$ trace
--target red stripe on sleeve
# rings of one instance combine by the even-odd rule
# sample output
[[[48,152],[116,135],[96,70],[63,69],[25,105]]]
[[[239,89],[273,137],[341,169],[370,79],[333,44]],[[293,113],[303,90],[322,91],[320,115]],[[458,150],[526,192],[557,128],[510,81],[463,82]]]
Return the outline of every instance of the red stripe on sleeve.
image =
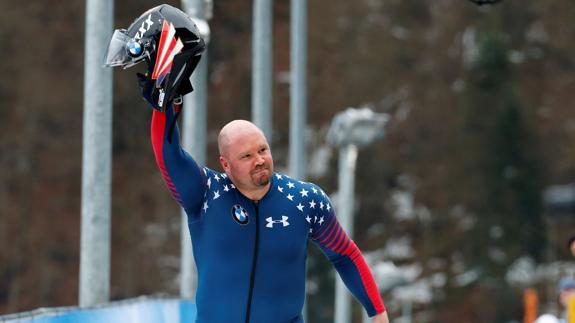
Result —
[[[353,240],[349,240],[350,243],[343,253],[351,259],[358,271],[364,288],[377,313],[381,313],[385,311],[385,308],[374,279],[368,266],[359,249]]]
[[[165,182],[168,187],[170,192],[175,200],[181,205],[183,202],[180,197],[180,195],[177,191],[176,188],[167,171],[163,157],[163,149],[164,139],[163,137],[165,133],[166,123],[166,114],[155,110],[153,112],[151,127],[151,138],[153,149],[158,167],[159,167]]]
[[[349,246],[351,239],[347,238],[346,238],[341,245],[337,248],[335,250],[336,253],[340,253],[341,254],[343,250],[347,249],[348,245]]]
[[[333,228],[334,222],[335,222],[333,217],[332,217],[327,221],[329,221],[324,227],[325,229],[315,236],[315,240],[318,241],[323,238],[326,233]]]
[[[333,229],[330,233],[321,243],[322,244],[326,245],[326,249],[328,244],[331,244],[339,232],[340,232],[341,228],[336,222]]]
[[[338,231],[337,233],[331,241],[326,247],[333,251],[335,250],[335,248],[341,241],[345,236],[346,235],[344,231],[341,227],[342,226],[338,226]]]
[[[336,222],[335,220],[331,222],[329,227],[318,237],[319,244],[322,244],[329,239],[332,234],[333,234],[334,230],[337,226],[337,220]],[[319,239],[323,239],[321,240],[319,240]]]
[[[166,119],[166,115],[155,110],[153,112],[151,128],[152,142],[154,153],[156,158],[157,164],[162,171],[162,174],[165,170],[165,166],[164,164],[162,151],[163,145],[163,135],[165,131]]]
[[[358,249],[356,245],[353,249],[351,249],[349,257],[353,260],[358,257],[360,257],[362,256],[360,251],[359,248]]]
[[[351,258],[360,274],[361,279],[364,287],[377,313],[381,313],[385,311],[385,307],[382,300],[372,275],[367,264],[362,256],[358,257],[355,257],[355,259]],[[354,249],[359,250],[357,247]]]

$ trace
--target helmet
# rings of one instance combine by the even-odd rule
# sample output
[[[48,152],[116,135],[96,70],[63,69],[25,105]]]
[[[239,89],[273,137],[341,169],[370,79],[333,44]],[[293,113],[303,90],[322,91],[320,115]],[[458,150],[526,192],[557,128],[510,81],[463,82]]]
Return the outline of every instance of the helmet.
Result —
[[[557,287],[557,292],[559,293],[564,290],[569,289],[575,289],[575,279],[574,279],[570,277],[564,277],[558,282]]]
[[[185,95],[193,90],[189,78],[196,67],[205,48],[205,43],[201,37],[198,29],[190,17],[180,10],[167,4],[163,4],[148,10],[139,17],[126,29],[116,29],[110,41],[105,59],[105,66],[129,68],[142,61],[146,61],[148,65],[147,81],[154,84],[151,90],[150,96],[158,99],[158,105],[162,110],[177,97]]]
[[[542,315],[536,319],[534,323],[557,323],[561,322],[553,315],[549,314],[544,314]]]

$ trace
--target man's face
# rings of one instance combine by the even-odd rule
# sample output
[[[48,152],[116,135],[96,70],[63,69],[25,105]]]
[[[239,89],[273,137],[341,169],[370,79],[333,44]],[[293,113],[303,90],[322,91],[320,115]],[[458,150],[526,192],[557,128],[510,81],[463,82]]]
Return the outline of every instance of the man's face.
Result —
[[[560,303],[565,307],[567,307],[568,304],[570,299],[574,297],[575,297],[575,289],[573,288],[567,288],[560,291]]]
[[[241,190],[251,191],[263,188],[269,184],[273,169],[273,161],[268,143],[261,131],[254,129],[249,129],[240,133],[234,134],[220,159],[221,164],[225,171],[237,187]]]

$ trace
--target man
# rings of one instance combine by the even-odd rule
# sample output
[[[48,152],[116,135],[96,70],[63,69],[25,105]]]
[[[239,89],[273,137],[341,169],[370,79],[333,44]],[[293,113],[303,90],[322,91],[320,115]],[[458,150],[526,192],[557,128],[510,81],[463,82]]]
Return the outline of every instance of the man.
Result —
[[[575,293],[575,279],[568,277],[564,277],[559,281],[557,286],[558,300],[561,306],[562,310],[561,314],[558,318],[551,314],[544,314],[539,317],[534,323],[567,323],[567,309],[569,308],[569,304],[574,301]]]
[[[574,299],[575,295],[575,280],[571,277],[564,277],[559,281],[557,289],[559,296],[559,302],[562,308],[563,308],[563,312],[561,316],[562,320],[559,322],[566,322],[567,312],[570,304],[575,301]]]
[[[192,90],[189,78],[200,58],[205,46],[193,21],[182,11],[168,5],[160,5],[145,12],[126,29],[119,29],[114,32],[107,51],[105,65],[127,68],[145,60],[148,65],[148,73],[138,75],[142,96],[154,107],[151,130],[153,148],[157,163],[174,198],[186,211],[198,273],[198,286],[196,294],[197,323],[303,323],[301,314],[305,293],[305,264],[309,239],[315,242],[329,258],[350,290],[363,305],[375,323],[388,323],[387,314],[370,271],[359,250],[340,227],[329,199],[321,189],[313,184],[298,181],[273,171],[273,160],[268,143],[261,130],[248,121],[234,120],[221,129],[218,141],[222,173],[200,166],[181,148],[176,120],[180,109],[181,97]]]
[[[174,197],[187,213],[198,272],[198,286],[196,300],[198,311],[198,322],[239,322],[274,323],[303,322],[301,315],[305,294],[305,265],[308,241],[314,241],[329,258],[348,287],[377,323],[388,323],[387,315],[371,273],[359,250],[341,229],[329,199],[319,187],[313,184],[295,180],[273,171],[273,160],[268,142],[260,129],[250,122],[242,120],[232,121],[223,127],[218,138],[219,160],[224,173],[201,167],[181,148],[177,127],[170,137],[168,129],[175,115],[173,108],[163,112],[154,109],[152,120],[152,141],[157,162]]]

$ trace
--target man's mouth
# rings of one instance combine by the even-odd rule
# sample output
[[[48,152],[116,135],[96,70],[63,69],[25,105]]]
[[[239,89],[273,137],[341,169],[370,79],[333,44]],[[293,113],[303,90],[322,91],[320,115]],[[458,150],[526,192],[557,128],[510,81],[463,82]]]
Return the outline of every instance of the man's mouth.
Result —
[[[266,171],[268,171],[268,168],[266,167],[261,167],[263,168],[258,168],[253,171],[252,174],[255,174],[253,175]]]

